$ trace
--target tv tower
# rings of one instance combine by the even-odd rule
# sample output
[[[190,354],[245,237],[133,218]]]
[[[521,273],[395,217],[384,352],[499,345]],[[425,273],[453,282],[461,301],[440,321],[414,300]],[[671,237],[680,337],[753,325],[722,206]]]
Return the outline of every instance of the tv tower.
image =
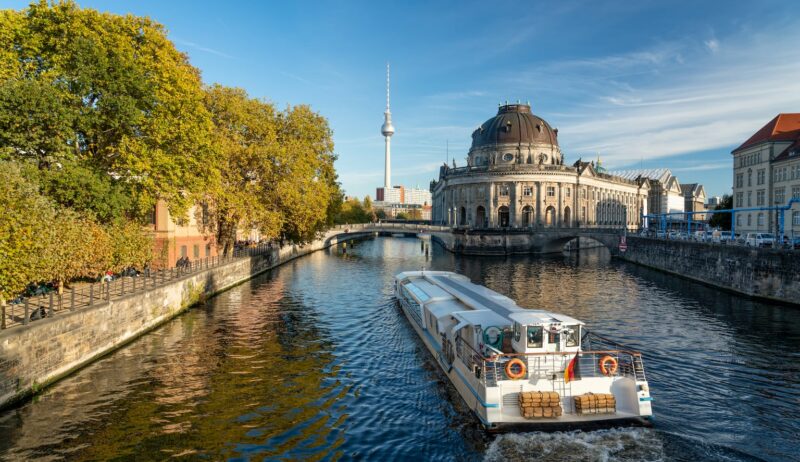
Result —
[[[388,194],[388,193],[392,187],[391,182],[390,149],[390,139],[394,132],[395,131],[391,121],[390,102],[390,68],[387,62],[386,93],[386,103],[385,120],[381,128],[381,132],[385,138],[385,166],[384,189],[384,194]]]

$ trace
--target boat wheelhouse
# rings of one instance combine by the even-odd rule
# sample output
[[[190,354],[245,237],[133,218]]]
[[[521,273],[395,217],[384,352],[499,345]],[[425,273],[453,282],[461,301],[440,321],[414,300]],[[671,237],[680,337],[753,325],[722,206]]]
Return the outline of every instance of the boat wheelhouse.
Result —
[[[450,272],[432,271],[415,271],[397,274],[395,282],[395,295],[406,317],[462,397],[488,430],[500,430],[510,428],[563,429],[625,424],[648,425],[652,417],[651,398],[641,355],[609,340],[587,332],[583,322],[562,314],[519,307],[513,300],[485,287],[474,284],[465,276]]]

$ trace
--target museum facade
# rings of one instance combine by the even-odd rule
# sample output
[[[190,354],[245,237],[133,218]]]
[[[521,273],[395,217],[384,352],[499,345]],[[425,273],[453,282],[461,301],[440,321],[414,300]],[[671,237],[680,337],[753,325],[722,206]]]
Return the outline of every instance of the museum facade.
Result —
[[[432,223],[473,229],[494,228],[558,228],[581,227],[638,229],[641,225],[642,215],[647,214],[648,182],[645,178],[628,179],[606,174],[599,163],[579,161],[566,166],[558,141],[558,130],[553,128],[544,120],[531,113],[530,104],[507,104],[500,106],[497,115],[484,123],[473,132],[466,166],[460,167],[444,165],[440,167],[439,178],[431,183]]]

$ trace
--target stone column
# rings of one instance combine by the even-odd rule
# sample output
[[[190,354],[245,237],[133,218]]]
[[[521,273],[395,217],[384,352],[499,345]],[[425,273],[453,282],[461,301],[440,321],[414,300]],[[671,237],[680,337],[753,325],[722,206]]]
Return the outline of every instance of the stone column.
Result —
[[[556,224],[558,228],[563,227],[563,197],[564,192],[563,183],[559,182],[557,184],[557,207],[555,218]]]
[[[513,188],[511,188],[509,214],[510,212],[509,223],[510,227],[519,227],[518,208],[518,200],[520,196],[520,190],[521,186],[519,182],[513,182]]]
[[[493,227],[494,221],[494,206],[495,188],[495,184],[492,182],[488,182],[488,197],[487,199],[488,205],[486,208],[486,217],[488,221],[488,227]]]
[[[542,191],[541,182],[536,181],[536,183],[535,216],[534,226],[538,228],[541,226],[542,220]]]

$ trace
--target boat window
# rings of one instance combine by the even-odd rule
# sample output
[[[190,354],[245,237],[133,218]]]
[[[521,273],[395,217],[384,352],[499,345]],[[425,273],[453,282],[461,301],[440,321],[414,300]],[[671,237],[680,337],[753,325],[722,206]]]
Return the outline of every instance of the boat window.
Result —
[[[574,325],[570,326],[567,326],[566,337],[566,347],[572,347],[579,346],[580,336],[580,325]]]
[[[527,326],[527,346],[530,348],[541,348],[543,339],[543,330],[542,326]]]
[[[518,323],[514,323],[514,339],[515,343],[520,341],[521,333],[521,325]]]

